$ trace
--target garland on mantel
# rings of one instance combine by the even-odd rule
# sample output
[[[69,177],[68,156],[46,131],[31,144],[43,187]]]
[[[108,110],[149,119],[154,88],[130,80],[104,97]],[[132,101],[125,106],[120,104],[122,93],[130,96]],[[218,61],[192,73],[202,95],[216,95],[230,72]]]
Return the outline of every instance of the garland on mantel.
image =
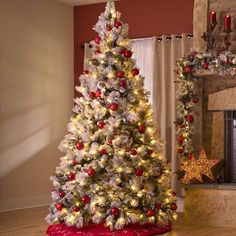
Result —
[[[188,55],[177,61],[177,68],[176,70],[178,87],[177,92],[177,118],[176,122],[177,140],[177,145],[176,149],[180,164],[179,177],[183,177],[185,173],[181,167],[182,166],[188,164],[189,160],[193,159],[193,142],[194,122],[197,115],[196,109],[199,102],[199,92],[197,88],[196,82],[198,79],[195,75],[200,73],[203,74],[214,74],[218,75],[223,76],[229,75],[234,76],[236,75],[236,56],[229,51],[223,51],[219,53],[212,51],[199,52],[192,50]]]

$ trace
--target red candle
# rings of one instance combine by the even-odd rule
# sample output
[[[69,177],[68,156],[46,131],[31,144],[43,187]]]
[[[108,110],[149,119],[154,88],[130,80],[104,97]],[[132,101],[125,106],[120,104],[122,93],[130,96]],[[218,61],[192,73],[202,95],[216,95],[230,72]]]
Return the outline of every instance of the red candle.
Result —
[[[214,11],[210,12],[210,22],[211,24],[215,24],[216,22],[216,13],[217,12]]]
[[[226,15],[225,17],[224,15],[224,30],[226,31],[230,31],[231,29],[231,16],[230,15]]]

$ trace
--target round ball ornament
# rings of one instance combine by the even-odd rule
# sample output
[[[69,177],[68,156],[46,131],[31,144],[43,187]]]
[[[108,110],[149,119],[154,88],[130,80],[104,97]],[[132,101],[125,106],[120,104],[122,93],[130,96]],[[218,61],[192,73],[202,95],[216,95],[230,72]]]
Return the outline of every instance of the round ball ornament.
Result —
[[[95,93],[95,95],[96,97],[100,97],[101,95],[101,91],[98,89]]]
[[[76,142],[76,147],[78,150],[82,150],[84,147],[84,146],[83,142],[78,142],[77,144]]]
[[[90,92],[89,95],[90,98],[94,98],[96,96],[95,92]]]
[[[207,70],[209,69],[209,64],[208,63],[204,63],[203,66],[204,69]]]
[[[186,66],[184,69],[185,73],[191,73],[192,71],[191,67],[190,66]]]
[[[86,68],[84,71],[83,69],[83,74],[85,75],[89,74],[89,72]]]
[[[132,76],[136,76],[139,75],[139,70],[136,68],[135,67],[132,71]]]
[[[125,80],[124,79],[120,80],[119,84],[121,86],[119,87],[126,88],[127,86],[127,84]]]
[[[71,181],[75,180],[75,174],[72,172],[70,172],[68,176],[68,180]]]
[[[156,211],[152,209],[149,209],[146,214],[148,217],[151,217],[155,215],[156,213]]]
[[[186,115],[185,118],[189,123],[193,122],[194,120],[193,115]]]
[[[81,202],[85,204],[89,203],[90,201],[90,197],[85,195],[85,196],[82,197]]]
[[[118,28],[123,25],[122,24],[120,21],[116,21],[114,24],[116,28]]]
[[[76,206],[73,206],[72,209],[75,213],[76,212],[80,211],[80,207]]]
[[[126,50],[124,54],[125,57],[127,58],[131,58],[133,53],[129,50]]]
[[[193,98],[192,101],[193,103],[197,104],[199,102],[199,98]]]
[[[135,170],[135,175],[138,176],[142,176],[143,174],[143,170],[139,168]]]
[[[96,44],[100,44],[101,39],[100,36],[97,36],[97,38],[96,36],[94,40]]]
[[[92,168],[91,167],[86,171],[89,176],[91,177],[95,175],[96,171]]]
[[[59,197],[62,198],[66,195],[65,192],[61,191],[59,193]]]
[[[78,163],[79,162],[75,159],[73,159],[73,164],[75,167]]]
[[[139,133],[143,134],[145,132],[146,128],[144,124],[141,124],[141,126],[140,124],[138,128],[139,132]]]
[[[183,143],[184,139],[183,135],[180,135],[180,137],[179,135],[177,139],[179,143]]]
[[[137,153],[136,149],[131,149],[130,153],[132,154],[130,155],[137,155]]]
[[[117,70],[116,76],[119,78],[123,78],[124,76],[124,72],[120,70],[118,72]]]
[[[107,142],[109,145],[112,145],[112,141],[113,141],[110,137]]]
[[[61,203],[57,203],[56,205],[56,209],[59,211],[61,211],[63,209],[64,205]]]
[[[153,151],[150,149],[148,149],[147,153],[148,155],[152,155]]]
[[[111,214],[114,216],[118,216],[120,212],[120,211],[117,207],[113,207],[111,210]]]
[[[111,103],[109,107],[109,109],[113,111],[117,111],[118,109],[118,104],[116,103]]]
[[[99,151],[100,155],[107,155],[108,154],[106,149],[102,149]]]
[[[103,121],[99,121],[98,124],[97,124],[99,129],[103,129],[105,125],[105,122]]]
[[[173,211],[177,210],[177,204],[175,203],[171,203],[171,206],[170,207],[172,211]]]

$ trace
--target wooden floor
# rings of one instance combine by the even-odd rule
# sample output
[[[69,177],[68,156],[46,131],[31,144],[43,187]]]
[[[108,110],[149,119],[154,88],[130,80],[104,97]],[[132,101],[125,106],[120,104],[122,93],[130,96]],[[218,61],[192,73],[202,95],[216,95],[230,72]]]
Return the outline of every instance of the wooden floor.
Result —
[[[44,219],[47,213],[47,207],[41,207],[37,208],[22,210],[0,213],[0,236],[41,236],[45,235],[45,231],[47,227],[47,225]],[[171,232],[161,235],[164,236],[236,236],[236,228],[211,227],[193,226],[195,225],[190,226],[186,226],[183,221],[183,216],[180,215],[178,221],[173,225],[173,229]]]

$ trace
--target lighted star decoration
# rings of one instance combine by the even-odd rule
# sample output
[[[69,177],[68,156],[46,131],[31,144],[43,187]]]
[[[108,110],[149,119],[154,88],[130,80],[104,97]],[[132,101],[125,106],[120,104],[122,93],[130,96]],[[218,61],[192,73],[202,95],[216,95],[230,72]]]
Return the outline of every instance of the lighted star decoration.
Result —
[[[203,183],[203,179],[202,178],[204,174],[206,176],[213,181],[215,181],[215,178],[212,172],[212,167],[213,167],[222,161],[219,159],[207,159],[207,157],[204,148],[202,148],[200,152],[199,159],[195,159],[194,155],[191,160],[186,164],[182,166],[182,168],[185,172],[185,176],[183,177],[182,181],[184,184],[188,184],[192,182],[193,179],[195,179],[202,183]]]

